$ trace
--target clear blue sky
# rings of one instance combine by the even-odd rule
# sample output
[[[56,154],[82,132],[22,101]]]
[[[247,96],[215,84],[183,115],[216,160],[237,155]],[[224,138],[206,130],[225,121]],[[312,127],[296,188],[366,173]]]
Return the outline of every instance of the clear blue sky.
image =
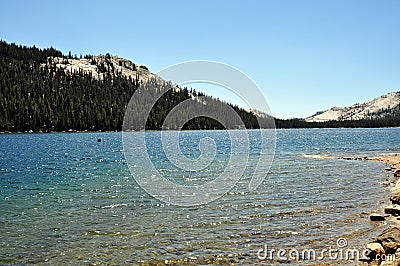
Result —
[[[252,78],[262,90],[268,101],[273,114],[278,117],[305,117],[317,111],[336,106],[343,106],[371,99],[388,92],[400,90],[400,1],[337,0],[327,1],[303,1],[299,0],[287,1],[242,0],[160,1],[41,1],[1,0],[0,5],[0,39],[26,45],[35,45],[42,48],[52,46],[67,54],[69,50],[76,54],[104,54],[108,52],[147,66],[155,73],[170,65],[189,60],[210,60],[222,62],[236,67]],[[224,91],[212,93],[221,98],[237,101]]]

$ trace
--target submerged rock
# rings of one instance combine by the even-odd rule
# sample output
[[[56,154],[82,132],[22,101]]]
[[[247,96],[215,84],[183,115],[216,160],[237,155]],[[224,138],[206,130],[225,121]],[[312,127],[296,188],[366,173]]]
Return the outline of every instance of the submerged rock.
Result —
[[[341,157],[341,159],[346,160],[354,160],[354,158],[352,157]]]
[[[385,219],[386,218],[382,215],[377,213],[371,213],[370,216],[370,220],[373,221],[384,221]]]

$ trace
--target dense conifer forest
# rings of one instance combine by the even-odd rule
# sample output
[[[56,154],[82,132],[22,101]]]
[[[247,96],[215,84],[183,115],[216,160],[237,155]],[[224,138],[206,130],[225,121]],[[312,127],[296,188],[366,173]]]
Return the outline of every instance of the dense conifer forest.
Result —
[[[15,45],[0,41],[0,131],[6,132],[43,131],[66,131],[70,130],[85,131],[108,131],[121,130],[125,111],[131,97],[142,82],[139,76],[135,79],[125,77],[111,71],[102,65],[98,68],[105,73],[103,80],[96,79],[89,73],[78,72],[68,73],[52,64],[47,64],[49,57],[56,57],[75,58],[70,53],[67,57],[53,48],[43,49]],[[193,90],[183,88],[177,91],[170,90],[156,103],[149,116],[145,128],[156,130],[161,129],[165,117],[173,107],[185,100],[204,95]],[[222,125],[213,119],[202,117],[191,120],[185,124],[184,129],[223,129]],[[257,119],[254,115],[236,106],[232,106],[245,123],[247,128],[258,128]],[[219,101],[207,96],[210,103]],[[105,55],[106,60],[109,55]],[[92,57],[88,55],[84,57]],[[154,80],[150,82],[158,82]]]
[[[48,59],[53,57],[78,58],[70,53],[65,55],[53,48],[41,49],[34,47],[27,47],[0,41],[0,132],[21,132],[30,131],[37,132],[66,131],[70,130],[77,131],[110,131],[121,130],[125,111],[132,95],[143,82],[139,75],[134,78],[126,77],[101,64],[99,68],[104,74],[102,79],[95,78],[91,74],[81,71],[67,72],[57,66]],[[169,112],[180,103],[185,100],[202,97],[213,111],[223,117],[225,110],[219,108],[221,101],[187,88],[182,88],[178,90],[170,90],[161,97],[152,109],[146,123],[146,129],[160,130],[164,120]],[[394,115],[378,120],[338,121],[332,121],[321,123],[308,123],[301,119],[293,119],[287,120],[275,119],[276,127],[281,128],[347,127],[381,127],[400,126],[400,119],[398,115]],[[184,125],[183,129],[224,129],[220,123],[210,118],[198,117],[189,121]],[[241,118],[247,128],[259,128],[259,120],[262,127],[268,123],[267,119],[260,117],[258,121],[254,114],[236,106],[230,105]],[[85,58],[92,58],[94,64],[96,63],[92,55],[86,55]],[[154,79],[146,82],[160,82]],[[110,55],[106,54],[105,63]],[[179,125],[172,125],[172,130]],[[228,122],[230,117],[225,117]],[[238,125],[230,125],[234,128]],[[166,84],[155,84],[162,86]]]

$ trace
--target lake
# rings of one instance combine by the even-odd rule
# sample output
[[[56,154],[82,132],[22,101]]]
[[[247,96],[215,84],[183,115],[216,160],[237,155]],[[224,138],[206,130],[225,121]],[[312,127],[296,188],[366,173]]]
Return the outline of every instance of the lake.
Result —
[[[233,189],[215,201],[199,206],[180,207],[159,200],[147,194],[131,174],[124,157],[121,133],[60,133],[38,134],[0,134],[0,264],[107,264],[118,265],[142,263],[172,263],[215,264],[220,263],[261,264],[279,262],[276,258],[266,261],[258,257],[258,251],[266,246],[276,249],[324,248],[335,247],[339,238],[346,239],[348,247],[360,248],[381,231],[383,224],[370,222],[368,213],[381,207],[389,192],[389,188],[381,184],[390,174],[382,163],[369,161],[352,161],[333,159],[319,159],[313,155],[334,156],[370,156],[400,152],[400,128],[386,129],[307,129],[277,130],[275,158],[263,183],[255,191],[248,188],[253,169],[251,163]],[[184,171],[171,164],[159,146],[160,132],[137,132],[132,134],[145,134],[148,152],[155,167],[170,180],[178,184],[203,184],[209,182],[227,166],[231,150],[227,131],[186,131],[181,133],[180,148],[188,158],[197,158],[199,154],[198,143],[203,138],[214,139],[216,147],[215,159],[206,169],[197,171]],[[256,143],[257,131],[249,131],[250,151]],[[142,169],[136,174],[146,176],[148,170]],[[342,260],[333,264],[355,264]]]

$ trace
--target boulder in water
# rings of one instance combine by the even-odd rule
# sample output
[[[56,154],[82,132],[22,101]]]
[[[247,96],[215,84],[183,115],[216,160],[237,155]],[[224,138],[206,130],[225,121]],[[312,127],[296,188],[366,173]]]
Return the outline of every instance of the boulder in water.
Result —
[[[370,220],[373,221],[384,221],[385,219],[386,218],[382,215],[377,213],[371,213],[370,216]]]

